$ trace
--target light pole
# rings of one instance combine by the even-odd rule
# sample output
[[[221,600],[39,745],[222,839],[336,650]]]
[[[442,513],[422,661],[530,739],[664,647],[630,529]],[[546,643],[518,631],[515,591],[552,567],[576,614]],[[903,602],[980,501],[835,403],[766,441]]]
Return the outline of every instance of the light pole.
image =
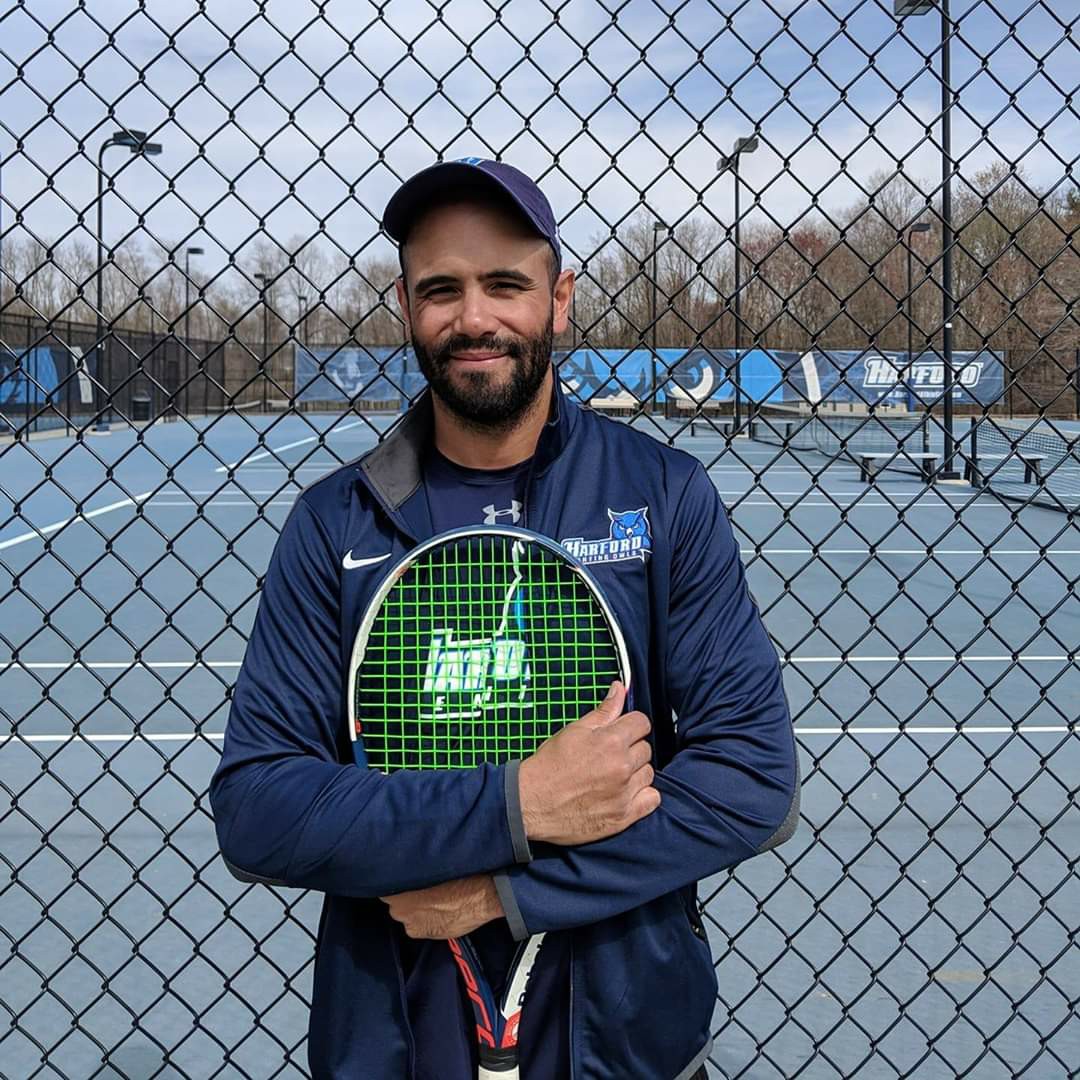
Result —
[[[738,171],[739,157],[743,154],[749,154],[757,150],[760,142],[756,136],[737,138],[731,154],[721,156],[717,164],[717,170],[721,173],[729,170],[733,173],[734,193],[734,307],[735,329],[734,396],[733,433],[739,429],[741,418],[741,391],[739,374],[742,320],[741,313],[741,250],[740,227],[740,180]]]
[[[913,362],[913,301],[912,238],[915,234],[928,232],[931,228],[930,222],[917,222],[910,227],[907,236],[907,334],[908,341],[907,356],[907,363],[905,367],[906,377],[910,379],[910,373]],[[908,391],[910,396],[910,387]]]
[[[106,150],[112,147],[127,147],[133,155],[156,156],[162,152],[161,144],[147,141],[147,132],[128,129],[115,132],[101,144],[97,160],[98,184],[97,209],[97,230],[96,345],[98,353],[98,362],[95,374],[99,382],[104,385],[107,397],[107,410],[104,417],[99,417],[94,429],[100,431],[109,429],[112,416],[113,395],[111,361],[112,349],[104,350],[103,282],[104,259],[103,226],[104,180],[103,158]],[[108,358],[108,374],[104,372],[106,354]]]
[[[4,275],[3,266],[3,198],[2,175],[2,166],[0,169],[0,306],[2,306],[3,298]]]
[[[262,375],[262,412],[266,414],[268,406],[268,387],[267,382],[268,376],[269,344],[268,295],[269,283],[272,279],[272,274],[257,272],[252,276],[260,282],[260,295],[263,311]]]
[[[951,180],[953,166],[951,151],[951,107],[952,103],[950,50],[952,31],[950,0],[894,0],[894,14],[898,19],[927,14],[940,7],[941,15],[940,39],[941,57],[941,113],[942,235],[942,295],[944,384],[943,417],[945,443],[943,464],[939,477],[946,480],[960,479],[960,475],[954,467],[955,443],[953,432],[953,388],[955,382],[953,364],[953,319],[955,311],[952,264],[953,242]]]
[[[185,347],[190,348],[190,334],[189,329],[190,307],[190,259],[191,255],[201,256],[205,253],[202,247],[188,247],[185,252],[185,297],[184,330]]]
[[[306,349],[308,342],[308,329],[306,320],[308,305],[308,296],[301,294],[298,297],[298,316],[300,323],[301,335],[301,340]]]
[[[652,257],[651,321],[652,327],[651,377],[650,412],[656,412],[658,337],[657,317],[658,307],[657,253],[659,242],[659,234],[669,228],[661,221],[655,221],[652,227],[653,238]]]

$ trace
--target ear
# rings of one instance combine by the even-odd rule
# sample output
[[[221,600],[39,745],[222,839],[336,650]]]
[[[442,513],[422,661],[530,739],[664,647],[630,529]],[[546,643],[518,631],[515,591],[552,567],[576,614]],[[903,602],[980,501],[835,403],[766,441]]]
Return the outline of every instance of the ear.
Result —
[[[411,322],[409,308],[407,289],[403,275],[399,275],[395,280],[395,290],[397,300],[405,326],[407,335],[411,340]]]
[[[615,513],[609,508],[607,511],[610,522],[615,522],[621,516]]]
[[[569,314],[575,283],[575,274],[573,270],[567,269],[560,273],[554,285],[552,301],[553,305],[553,333],[557,335],[565,331],[569,324]]]

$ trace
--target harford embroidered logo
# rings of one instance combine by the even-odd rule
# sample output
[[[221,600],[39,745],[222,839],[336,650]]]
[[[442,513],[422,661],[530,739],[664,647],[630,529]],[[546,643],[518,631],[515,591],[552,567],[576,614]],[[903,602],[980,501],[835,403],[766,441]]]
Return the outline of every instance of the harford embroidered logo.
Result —
[[[643,563],[651,552],[651,533],[647,515],[648,507],[643,507],[632,511],[615,511],[608,509],[610,524],[609,537],[602,539],[585,539],[580,537],[563,539],[561,543],[574,557],[584,564],[625,561],[639,558]]]

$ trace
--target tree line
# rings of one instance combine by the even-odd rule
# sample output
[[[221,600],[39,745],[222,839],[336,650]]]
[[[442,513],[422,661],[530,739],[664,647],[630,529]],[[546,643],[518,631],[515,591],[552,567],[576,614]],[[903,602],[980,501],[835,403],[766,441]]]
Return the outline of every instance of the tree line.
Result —
[[[766,205],[752,205],[740,221],[740,346],[907,349],[909,328],[915,350],[940,348],[942,325],[941,205],[902,174],[876,174],[864,185],[865,197],[832,215],[816,209],[791,225],[773,221]],[[197,345],[237,337],[257,353],[292,337],[312,345],[400,344],[406,339],[394,296],[396,259],[348,252],[328,236],[296,237],[281,245],[263,236],[209,277],[192,258],[190,280],[184,274],[184,246],[168,252],[136,236],[115,249],[102,274],[103,314],[116,327],[159,334],[172,333]],[[958,349],[1003,349],[1013,370],[1039,371],[1046,394],[1067,386],[1080,345],[1080,187],[1038,192],[1019,170],[1000,165],[959,181],[954,192],[953,291],[957,301],[953,346]],[[699,209],[669,230],[654,229],[656,218],[644,209],[617,227],[593,235],[581,251],[568,251],[566,263],[578,272],[570,329],[556,341],[562,349],[584,344],[599,348],[735,346],[735,230]],[[7,239],[0,318],[13,314],[92,324],[96,319],[97,255],[94,240],[75,237],[47,246],[37,239]],[[926,222],[928,230],[911,232],[913,224]]]

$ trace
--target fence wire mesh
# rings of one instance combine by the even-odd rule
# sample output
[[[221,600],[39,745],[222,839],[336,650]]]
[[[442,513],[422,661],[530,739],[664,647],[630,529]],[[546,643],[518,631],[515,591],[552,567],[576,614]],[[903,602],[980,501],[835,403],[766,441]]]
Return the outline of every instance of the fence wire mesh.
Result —
[[[1080,17],[1072,0],[816,0],[323,4],[0,1],[0,687],[0,935],[0,1076],[306,1076],[305,1033],[319,897],[236,883],[218,859],[206,791],[267,560],[290,504],[305,484],[376,443],[423,383],[393,298],[397,259],[378,222],[399,181],[435,160],[474,155],[507,159],[539,180],[557,211],[567,264],[578,271],[570,328],[556,343],[561,378],[572,396],[701,457],[728,506],[756,600],[782,661],[805,778],[800,831],[792,842],[700,887],[719,978],[711,1077],[1068,1077],[1080,1061],[1078,744],[1080,296]]]

